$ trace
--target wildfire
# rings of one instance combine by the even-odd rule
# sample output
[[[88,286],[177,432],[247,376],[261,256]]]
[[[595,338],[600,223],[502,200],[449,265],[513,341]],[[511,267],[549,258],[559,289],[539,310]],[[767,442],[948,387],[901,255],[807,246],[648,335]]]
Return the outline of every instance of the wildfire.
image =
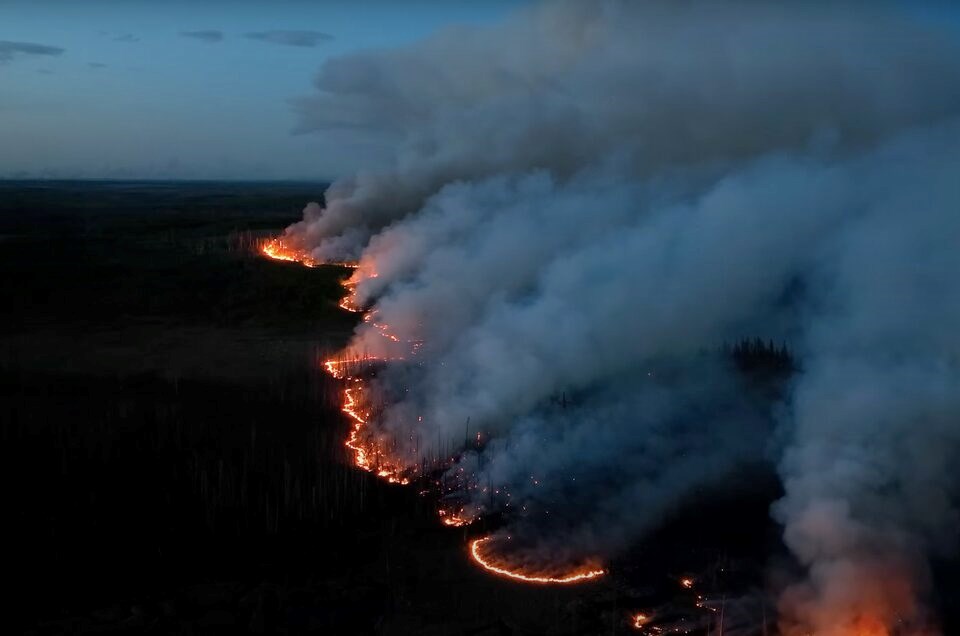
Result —
[[[400,466],[390,465],[374,444],[364,439],[363,432],[370,414],[361,407],[358,395],[363,391],[362,380],[351,375],[351,370],[361,365],[401,358],[350,357],[326,359],[322,364],[330,375],[337,379],[350,381],[355,385],[345,388],[341,410],[351,419],[353,424],[345,444],[354,454],[354,462],[357,467],[376,474],[391,483],[408,484],[410,480],[401,474],[405,470]],[[312,268],[321,264],[307,253],[284,244],[283,239],[275,238],[261,244],[260,252],[270,259],[297,263]],[[348,292],[338,305],[343,309],[357,313],[363,311],[354,303],[354,292],[356,285],[362,278],[357,263],[335,263],[343,266],[352,267],[358,270],[344,285]],[[389,331],[389,325],[373,322],[373,327],[384,337],[399,344],[400,339]],[[372,315],[368,314],[363,317],[366,322],[371,322]],[[366,272],[367,277],[376,277],[376,272]]]
[[[357,369],[370,363],[405,359],[401,357],[379,358],[352,356],[323,360],[323,366],[332,377],[349,383],[343,393],[342,412],[350,418],[352,425],[344,445],[354,453],[354,463],[358,468],[373,473],[391,483],[405,485],[410,483],[409,476],[417,471],[391,461],[364,432],[372,413],[363,404],[364,380],[354,374]],[[524,571],[522,567],[512,566],[504,559],[491,556],[483,547],[494,538],[489,536],[470,542],[470,555],[479,566],[491,573],[514,580],[534,584],[573,584],[592,580],[605,574],[605,570],[594,565],[579,566],[561,574]],[[316,267],[321,264],[307,253],[285,245],[282,239],[276,238],[261,244],[260,252],[270,259],[299,263],[307,267]],[[376,271],[353,263],[336,263],[340,265],[355,268],[354,274],[343,284],[347,292],[339,304],[342,309],[357,313],[364,311],[356,301],[356,287],[363,280],[377,277]],[[465,514],[462,508],[458,510],[438,510],[442,524],[452,527],[463,527],[472,523],[474,518]],[[395,343],[402,343],[401,339],[391,332],[389,325],[374,321],[375,312],[365,312],[362,318],[385,338]],[[421,341],[410,341],[410,354],[414,356],[422,345]],[[477,442],[481,439],[478,431]]]
[[[864,616],[858,618],[850,633],[850,636],[889,636],[890,632],[884,624],[877,618],[870,616]]]
[[[644,613],[636,613],[631,616],[631,626],[635,629],[643,629],[646,624],[650,622],[650,616]]]
[[[450,527],[463,527],[471,524],[474,520],[474,519],[463,514],[463,510],[452,512],[441,508],[438,512],[442,525],[443,524]]]
[[[598,578],[606,573],[604,569],[591,566],[582,566],[560,575],[552,575],[525,573],[518,568],[512,568],[502,560],[483,553],[482,547],[492,540],[492,535],[471,541],[470,548],[470,553],[473,560],[481,567],[489,572],[518,581],[539,584],[574,584]]]
[[[320,264],[307,253],[301,250],[295,249],[284,244],[283,240],[279,238],[276,238],[263,242],[260,247],[260,252],[269,258],[276,260],[299,263],[307,267],[315,267]]]
[[[353,425],[345,445],[354,452],[355,465],[364,470],[372,472],[391,483],[395,483],[404,485],[409,484],[409,478],[403,476],[403,467],[391,465],[383,461],[382,455],[375,446],[362,439],[362,432],[367,422],[368,414],[361,410],[356,395],[359,387],[349,387],[344,390],[345,399],[341,410],[353,420]],[[360,379],[353,378],[354,383],[360,384]]]

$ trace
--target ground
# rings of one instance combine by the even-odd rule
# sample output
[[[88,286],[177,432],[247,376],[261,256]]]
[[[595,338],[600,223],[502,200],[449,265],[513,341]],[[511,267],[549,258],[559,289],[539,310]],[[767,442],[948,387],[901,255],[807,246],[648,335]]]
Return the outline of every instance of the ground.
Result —
[[[433,500],[414,489],[388,485],[352,467],[342,443],[348,426],[339,410],[340,389],[316,362],[345,343],[358,317],[336,307],[346,270],[332,266],[312,269],[264,260],[256,254],[257,241],[296,219],[304,203],[322,196],[322,185],[301,184],[7,183],[0,183],[0,275],[5,303],[0,314],[0,478],[8,539],[4,563],[9,631],[36,634],[82,633],[553,634],[627,634],[630,613],[657,606],[687,622],[698,593],[729,592],[728,621],[757,622],[768,556],[780,545],[766,509],[779,490],[768,467],[751,467],[739,486],[701,494],[633,550],[610,564],[612,574],[588,585],[558,588],[530,587],[491,577],[471,565],[465,545],[496,520],[461,530],[438,525]],[[690,571],[698,574],[696,590],[683,589],[678,580]]]

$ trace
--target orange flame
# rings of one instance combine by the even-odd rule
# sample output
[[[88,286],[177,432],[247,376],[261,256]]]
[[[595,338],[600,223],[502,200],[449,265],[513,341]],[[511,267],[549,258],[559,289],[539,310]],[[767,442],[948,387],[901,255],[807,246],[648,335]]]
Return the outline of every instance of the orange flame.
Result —
[[[361,380],[349,374],[352,367],[372,362],[398,358],[353,357],[324,360],[323,365],[327,372],[336,379],[353,381],[357,385],[344,389],[342,410],[354,422],[345,444],[354,454],[354,462],[357,467],[377,475],[392,483],[408,484],[410,479],[402,475],[404,467],[387,462],[382,452],[372,443],[364,439],[363,430],[366,426],[369,415],[359,404],[358,394],[363,390]],[[281,238],[275,238],[261,243],[260,252],[270,259],[297,263],[312,268],[322,264],[307,252],[287,245]],[[342,309],[357,313],[363,310],[354,302],[354,290],[358,282],[366,277],[376,277],[376,273],[367,268],[361,269],[354,263],[330,263],[357,269],[353,276],[344,283],[347,293],[339,304]],[[400,339],[390,332],[388,324],[372,323],[381,335],[393,342],[399,343]],[[368,323],[371,317],[368,313],[364,318]]]
[[[355,453],[354,461],[356,466],[366,471],[374,473],[391,483],[395,483],[404,485],[409,484],[410,480],[402,474],[404,471],[403,467],[385,463],[380,452],[374,445],[364,441],[361,436],[363,429],[367,423],[368,415],[360,410],[355,394],[357,387],[344,389],[345,401],[341,410],[352,419],[354,423],[345,445]],[[354,379],[354,382],[360,383],[360,379]]]
[[[631,626],[635,629],[643,629],[646,624],[651,620],[650,616],[644,613],[635,613],[630,617],[631,621]]]
[[[264,242],[260,246],[261,253],[271,259],[275,260],[299,263],[307,267],[317,267],[320,263],[311,257],[307,252],[290,247],[284,244],[283,240],[279,238],[275,238]]]
[[[345,446],[354,452],[354,464],[363,470],[374,473],[389,482],[404,485],[411,483],[408,475],[416,473],[416,468],[409,468],[387,459],[374,442],[365,439],[364,433],[370,414],[360,403],[364,387],[362,378],[350,375],[350,369],[355,366],[378,361],[398,360],[403,358],[354,357],[332,358],[324,361],[323,366],[332,377],[353,383],[344,390],[341,410],[351,419],[352,425]],[[604,569],[591,565],[580,566],[560,575],[525,573],[518,567],[511,568],[501,559],[494,559],[480,549],[494,538],[489,536],[470,543],[470,553],[474,561],[485,570],[509,579],[534,584],[573,584],[592,580],[606,573]],[[260,252],[270,259],[298,263],[311,268],[322,264],[306,252],[288,247],[279,237],[262,243]],[[358,270],[344,284],[347,293],[339,304],[342,309],[357,313],[363,311],[356,301],[356,286],[363,280],[377,277],[377,272],[370,267],[351,263],[330,263],[354,268]],[[470,525],[475,519],[464,514],[463,510],[451,511],[440,509],[438,513],[444,526],[459,527]],[[401,342],[400,338],[391,333],[388,325],[373,321],[374,313],[364,313],[363,320],[371,324],[382,336],[395,343]],[[421,347],[422,341],[409,342],[413,355]],[[480,442],[480,432],[476,438]]]
[[[455,511],[452,512],[441,508],[438,512],[442,524],[451,527],[463,527],[473,523],[474,519],[463,514],[463,510]]]
[[[493,535],[471,541],[470,548],[470,553],[473,560],[484,569],[500,576],[527,583],[544,584],[569,584],[580,583],[600,577],[606,573],[604,569],[591,566],[582,566],[560,575],[551,575],[532,573],[525,573],[518,568],[512,568],[501,559],[496,559],[488,554],[484,554],[481,548],[492,540]]]

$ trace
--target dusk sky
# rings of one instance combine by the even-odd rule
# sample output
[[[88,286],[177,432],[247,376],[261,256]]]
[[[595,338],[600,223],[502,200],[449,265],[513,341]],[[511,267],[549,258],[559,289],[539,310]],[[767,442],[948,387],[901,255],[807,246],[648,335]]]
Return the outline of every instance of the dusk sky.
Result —
[[[294,134],[297,121],[290,100],[316,92],[311,81],[326,58],[359,50],[392,46],[414,41],[443,27],[490,23],[522,4],[522,0],[419,2],[310,2],[294,0],[275,2],[201,2],[5,0],[0,5],[0,177],[96,178],[326,179],[338,176],[337,161],[319,134]]]
[[[329,0],[171,2],[91,0],[1,0],[0,5],[0,178],[298,179],[329,180],[348,173],[369,162],[365,146],[342,146],[334,134],[318,132],[298,133],[294,100],[318,94],[313,81],[325,60],[348,53],[410,44],[440,30],[496,23],[529,0],[433,0],[352,2]],[[956,9],[928,3],[920,16],[939,22],[956,20]]]
[[[774,636],[947,636],[960,633],[960,213],[960,1],[949,0],[0,0],[0,437],[0,493],[13,535],[9,572],[16,588],[0,626],[2,633],[592,634]]]

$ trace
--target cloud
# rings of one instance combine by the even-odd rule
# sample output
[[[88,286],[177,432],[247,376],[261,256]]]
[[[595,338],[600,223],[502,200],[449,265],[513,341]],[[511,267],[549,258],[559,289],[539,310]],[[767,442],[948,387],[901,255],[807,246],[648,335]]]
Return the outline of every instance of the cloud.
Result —
[[[113,37],[113,41],[118,42],[132,43],[139,42],[140,38],[130,33],[122,33],[124,34],[119,34]]]
[[[271,31],[253,32],[245,34],[246,38],[257,40],[280,45],[311,48],[332,40],[333,36],[323,32],[308,30],[269,30]]]
[[[26,42],[20,42],[0,40],[0,63],[6,63],[18,56],[58,56],[64,53],[65,49],[58,47]]]
[[[180,32],[180,36],[195,39],[208,43],[219,43],[224,39],[224,35],[222,31],[218,30],[200,30],[196,31],[186,31]]]
[[[107,68],[108,66],[109,65],[103,63],[97,62],[92,62],[88,63],[89,68],[100,69]]]

